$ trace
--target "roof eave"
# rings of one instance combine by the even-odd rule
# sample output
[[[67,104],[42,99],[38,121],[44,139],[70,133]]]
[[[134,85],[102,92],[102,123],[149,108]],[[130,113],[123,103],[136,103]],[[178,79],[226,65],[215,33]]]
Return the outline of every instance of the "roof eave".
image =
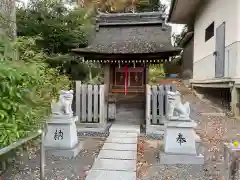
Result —
[[[171,23],[180,24],[189,24],[193,23],[196,12],[198,12],[199,6],[200,5],[204,3],[200,0],[191,0],[189,3],[189,0],[172,0],[171,3],[169,14],[167,21],[167,22]]]
[[[171,22],[172,13],[174,8],[176,4],[176,0],[172,0],[171,3],[169,13],[167,20],[167,22]]]
[[[75,55],[84,57],[88,59],[110,59],[117,59],[115,60],[121,59],[119,60],[126,59],[140,59],[145,60],[152,59],[165,58],[172,57],[178,55],[179,55],[182,50],[182,48],[176,48],[172,50],[160,52],[144,53],[129,53],[123,54],[125,53],[110,53],[86,51],[84,48],[80,48],[78,49],[73,49],[72,52]]]

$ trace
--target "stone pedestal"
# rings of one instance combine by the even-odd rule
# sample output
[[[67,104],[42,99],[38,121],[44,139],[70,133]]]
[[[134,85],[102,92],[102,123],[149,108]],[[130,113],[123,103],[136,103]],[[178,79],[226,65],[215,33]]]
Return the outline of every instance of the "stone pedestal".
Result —
[[[117,119],[116,118],[116,103],[112,102],[111,101],[108,105],[108,119],[113,120]]]
[[[72,117],[68,115],[54,115],[51,120],[47,123],[47,132],[44,144],[47,151],[48,150],[52,155],[57,156],[74,157],[77,155],[81,148],[80,144],[78,142],[77,131],[75,122],[78,118],[76,117],[78,116]]]
[[[198,154],[197,152],[196,145],[196,134],[194,129],[198,125],[194,122],[190,120],[186,121],[181,120],[180,122],[179,120],[175,121],[171,120],[167,125],[167,127],[165,131],[164,141],[165,149],[164,148],[165,154],[161,155],[161,159],[160,163],[163,164],[203,164],[204,162],[204,158],[203,156]]]

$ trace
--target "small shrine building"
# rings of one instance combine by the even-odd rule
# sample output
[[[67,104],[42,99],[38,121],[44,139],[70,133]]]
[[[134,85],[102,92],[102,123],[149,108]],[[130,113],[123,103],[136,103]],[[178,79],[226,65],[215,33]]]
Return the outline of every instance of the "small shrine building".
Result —
[[[164,15],[160,12],[148,12],[144,13],[124,13],[102,14],[96,17],[96,30],[94,35],[90,42],[88,47],[75,49],[72,50],[74,54],[84,57],[85,62],[94,62],[102,64],[104,69],[104,74],[105,94],[107,101],[112,101],[112,97],[118,98],[119,97],[124,97],[133,96],[144,101],[146,85],[148,82],[148,69],[150,64],[159,64],[169,60],[180,53],[181,49],[172,46],[171,41],[171,26],[166,25]]]

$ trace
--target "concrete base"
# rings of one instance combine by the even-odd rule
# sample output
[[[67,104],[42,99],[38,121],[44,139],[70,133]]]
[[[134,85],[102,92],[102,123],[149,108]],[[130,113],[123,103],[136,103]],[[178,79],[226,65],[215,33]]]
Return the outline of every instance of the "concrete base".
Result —
[[[191,79],[190,82],[192,85],[192,87],[198,87],[215,88],[229,88],[233,86],[234,80],[230,78],[214,78],[214,79],[198,80]]]
[[[62,157],[73,158],[77,156],[80,151],[81,150],[83,149],[82,145],[83,144],[79,142],[76,146],[71,149],[62,149],[48,148],[44,148],[46,149],[46,153],[51,156]]]
[[[160,163],[161,165],[170,164],[189,164],[194,165],[192,164],[197,164],[201,165],[204,164],[204,156],[200,155],[196,156],[192,155],[170,154],[160,154]]]
[[[108,119],[112,120],[116,120],[116,103],[115,102],[113,103],[109,102],[108,107]]]

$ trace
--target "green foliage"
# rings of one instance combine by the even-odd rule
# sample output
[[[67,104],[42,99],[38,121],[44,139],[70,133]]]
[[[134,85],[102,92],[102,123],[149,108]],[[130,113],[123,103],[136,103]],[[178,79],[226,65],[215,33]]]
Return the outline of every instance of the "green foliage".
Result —
[[[3,61],[8,59],[9,60],[15,60],[17,56],[17,49],[16,51],[15,46],[14,42],[4,43],[10,40],[8,38],[4,33],[0,33],[0,61]]]
[[[1,99],[0,106],[0,147],[5,147],[22,138],[27,136],[30,132],[34,132],[41,127],[42,124],[46,119],[49,114],[51,100],[57,95],[59,89],[68,88],[69,84],[68,77],[59,75],[56,69],[52,69],[43,61],[44,57],[43,53],[34,51],[34,49],[30,46],[35,44],[33,39],[27,40],[23,38],[17,43],[11,46],[9,41],[6,38],[0,42],[1,51],[0,52],[1,57],[0,66],[0,95]],[[17,51],[20,44],[18,60],[12,58],[10,55]],[[23,47],[29,47],[24,51]],[[37,61],[32,62],[32,58]],[[0,39],[4,39],[2,36]],[[10,47],[12,48],[5,48]]]
[[[164,69],[163,64],[159,64],[161,65],[154,65],[150,66],[149,71],[149,79],[150,83],[154,83],[152,84],[159,82],[159,80],[165,77]]]
[[[136,6],[136,11],[139,12],[149,12],[162,10],[160,11],[165,12],[167,7],[166,5],[162,4],[160,0],[138,0]]]
[[[68,10],[61,1],[55,1],[37,0],[39,1],[32,0],[29,5],[27,9],[21,8],[17,10],[17,16],[18,36],[34,36],[41,35],[41,39],[37,41],[39,47],[43,49],[50,54],[53,53],[68,53],[72,48],[81,47],[85,47],[87,44],[87,38],[92,31],[93,27],[90,20],[91,16],[86,16],[87,10],[78,8],[78,9]]]
[[[104,76],[98,75],[96,76],[92,79],[87,81],[87,84],[103,84],[103,80],[104,82],[103,77]]]
[[[88,65],[83,63],[79,60],[74,59],[74,57],[68,54],[57,54],[48,59],[47,60],[48,64],[52,67],[58,68],[60,73],[62,73],[71,74],[71,78],[75,80],[83,80],[87,78],[89,71]]]
[[[18,35],[27,37],[39,37],[34,39],[34,44],[36,40],[36,46],[34,47],[34,51],[42,50],[49,55],[47,57],[41,52],[39,52],[37,58],[33,59],[35,56],[30,58],[32,52],[28,51],[24,51],[27,53],[26,59],[36,61],[42,58],[46,59],[46,62],[53,68],[57,68],[62,75],[66,73],[73,79],[83,80],[87,78],[90,70],[88,66],[75,59],[70,53],[71,49],[78,47],[85,47],[87,44],[87,40],[89,36],[93,34],[94,29],[91,20],[92,14],[85,9],[81,8],[74,9],[70,9],[66,8],[65,4],[60,0],[30,0],[30,5],[26,8],[21,8],[17,9],[17,17]],[[30,45],[33,47],[30,41],[27,41],[31,44],[24,44],[27,47],[21,46],[20,52],[25,49]]]

